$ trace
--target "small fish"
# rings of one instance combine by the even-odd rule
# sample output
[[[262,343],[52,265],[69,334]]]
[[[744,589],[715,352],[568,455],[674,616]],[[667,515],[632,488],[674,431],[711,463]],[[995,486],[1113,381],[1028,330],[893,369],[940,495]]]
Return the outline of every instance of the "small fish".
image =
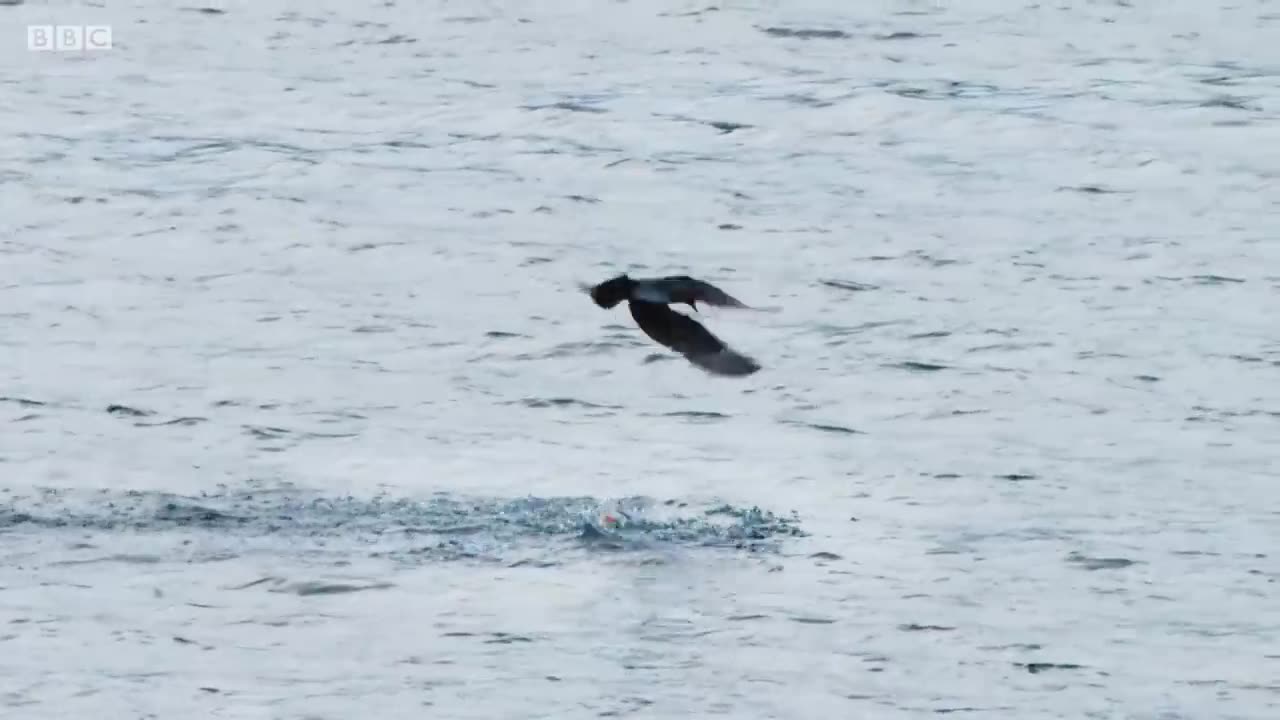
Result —
[[[644,332],[653,340],[681,354],[691,363],[709,373],[724,376],[747,376],[762,368],[756,361],[730,348],[695,320],[670,308],[669,304],[687,304],[696,312],[699,301],[708,306],[744,309],[753,309],[712,284],[686,276],[676,276],[648,279],[633,279],[623,274],[593,286],[581,286],[600,308],[611,309],[626,299],[633,318]]]

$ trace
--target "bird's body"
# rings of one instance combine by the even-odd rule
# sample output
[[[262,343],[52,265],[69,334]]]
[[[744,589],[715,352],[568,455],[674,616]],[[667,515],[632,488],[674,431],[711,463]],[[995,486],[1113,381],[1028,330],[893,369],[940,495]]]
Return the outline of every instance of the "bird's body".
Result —
[[[710,373],[731,376],[744,376],[755,372],[761,368],[754,360],[731,349],[693,318],[670,309],[669,304],[687,304],[696,311],[696,303],[712,306],[749,309],[746,305],[714,286],[687,276],[674,276],[650,279],[634,279],[621,275],[591,287],[584,287],[599,307],[609,309],[626,300],[633,318],[642,330],[653,340],[679,353],[692,363]]]

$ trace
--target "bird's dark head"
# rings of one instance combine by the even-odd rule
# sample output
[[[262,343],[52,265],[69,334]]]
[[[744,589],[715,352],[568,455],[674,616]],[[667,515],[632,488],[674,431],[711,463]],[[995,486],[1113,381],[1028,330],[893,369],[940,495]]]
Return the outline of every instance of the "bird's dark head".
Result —
[[[624,274],[608,280],[588,289],[589,294],[598,306],[605,309],[610,309],[629,298],[635,282]]]

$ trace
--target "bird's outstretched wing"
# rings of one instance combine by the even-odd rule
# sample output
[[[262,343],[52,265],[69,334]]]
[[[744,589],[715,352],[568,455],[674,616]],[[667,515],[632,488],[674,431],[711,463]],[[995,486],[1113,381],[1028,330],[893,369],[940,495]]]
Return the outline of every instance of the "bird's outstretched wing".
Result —
[[[728,376],[748,376],[760,369],[760,365],[750,358],[731,349],[694,319],[672,310],[664,304],[632,300],[629,304],[631,314],[641,329],[653,340],[681,354],[693,364],[710,373]]]
[[[636,298],[653,303],[676,304],[688,303],[692,306],[696,303],[720,307],[744,309],[751,309],[749,306],[709,283],[686,276],[672,276],[654,279],[638,280],[633,294]]]
[[[676,303],[689,302],[696,302],[712,306],[743,309],[751,309],[747,305],[719,288],[709,283],[686,276],[676,276],[662,280],[671,284],[671,293]]]

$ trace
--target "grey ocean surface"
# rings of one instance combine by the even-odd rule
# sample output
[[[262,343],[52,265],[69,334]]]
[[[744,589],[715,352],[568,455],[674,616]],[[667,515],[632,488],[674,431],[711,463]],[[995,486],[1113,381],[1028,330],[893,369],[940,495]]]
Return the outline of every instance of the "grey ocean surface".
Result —
[[[0,713],[5,718],[678,718],[1280,718],[1280,3],[1258,0],[1083,2],[611,2],[107,2],[28,2],[0,7]],[[577,287],[621,272],[701,276],[767,313],[702,309],[708,328],[764,367],[749,378],[712,378],[647,340],[622,307],[602,312]],[[95,53],[27,52],[21,37],[29,24],[110,24],[115,47]]]

